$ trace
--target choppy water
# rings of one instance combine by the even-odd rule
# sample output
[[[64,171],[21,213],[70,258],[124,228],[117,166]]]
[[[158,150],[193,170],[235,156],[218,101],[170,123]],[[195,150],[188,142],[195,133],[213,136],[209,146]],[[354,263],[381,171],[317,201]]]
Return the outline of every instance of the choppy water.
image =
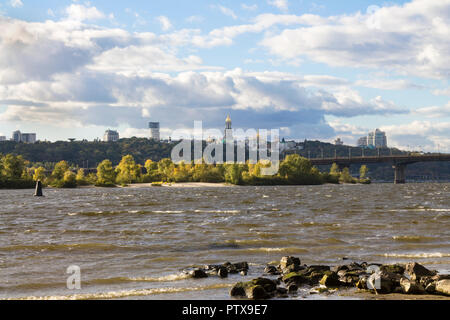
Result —
[[[265,264],[278,260],[285,255],[300,256],[303,264],[341,264],[344,256],[356,261],[379,262],[400,262],[417,261],[442,272],[450,272],[450,184],[410,184],[404,185],[374,184],[370,185],[337,185],[289,187],[171,188],[45,190],[46,198],[34,198],[31,191],[0,191],[0,298],[27,298],[92,299],[96,298],[169,299],[228,299],[229,287],[235,282],[261,275]],[[192,265],[217,264],[227,262],[249,261],[251,270],[247,277],[236,275],[223,280],[213,277],[202,280],[187,279],[179,271]],[[81,290],[68,290],[66,268],[74,264],[81,268]]]

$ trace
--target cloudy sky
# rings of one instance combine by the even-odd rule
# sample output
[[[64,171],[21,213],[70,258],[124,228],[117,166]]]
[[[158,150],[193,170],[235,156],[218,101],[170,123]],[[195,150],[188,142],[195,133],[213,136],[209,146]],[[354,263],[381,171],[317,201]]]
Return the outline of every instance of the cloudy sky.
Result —
[[[13,130],[38,133],[38,139],[57,140],[101,137],[107,128],[119,130],[122,137],[148,136],[147,122],[160,121],[166,137],[174,129],[192,128],[195,120],[202,120],[207,128],[222,128],[227,114],[232,116],[234,128],[281,129],[281,135],[287,138],[331,141],[340,136],[347,144],[354,145],[357,138],[376,128],[387,131],[390,146],[412,149],[450,151],[450,0],[372,1],[362,0],[338,1],[305,0],[215,1],[192,0],[138,1],[0,0],[0,134],[10,137]]]

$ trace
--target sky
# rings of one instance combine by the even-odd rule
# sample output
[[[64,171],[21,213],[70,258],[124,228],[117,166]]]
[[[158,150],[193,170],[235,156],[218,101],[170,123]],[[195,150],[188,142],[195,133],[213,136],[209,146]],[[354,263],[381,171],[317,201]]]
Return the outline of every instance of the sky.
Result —
[[[378,128],[387,133],[389,146],[410,150],[450,152],[450,0],[372,1],[360,0],[338,1],[303,0],[217,1],[140,1],[0,0],[0,135],[11,137],[13,131],[35,132],[40,140],[92,139],[103,136],[105,129],[117,129],[122,137],[149,136],[148,121],[161,122],[163,137],[167,138],[174,130],[194,128],[194,121],[202,121],[205,128],[224,128],[227,115],[231,116],[234,128],[251,129],[280,129],[282,137],[288,139],[332,141],[339,136],[347,145],[355,145],[358,138]]]

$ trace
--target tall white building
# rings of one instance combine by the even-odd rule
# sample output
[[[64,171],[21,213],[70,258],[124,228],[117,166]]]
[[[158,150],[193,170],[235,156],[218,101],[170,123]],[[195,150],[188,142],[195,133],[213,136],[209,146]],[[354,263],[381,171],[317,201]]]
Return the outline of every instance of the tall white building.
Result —
[[[157,141],[159,141],[161,140],[160,133],[160,123],[158,122],[151,122],[149,123],[150,135],[150,139]]]
[[[116,131],[111,130],[107,130],[104,135],[103,140],[105,142],[116,142],[118,141],[120,137],[119,138],[119,133]]]
[[[12,135],[12,140],[16,142],[30,143],[34,143],[37,141],[36,134],[37,133],[22,133],[18,130],[16,131],[14,131]]]
[[[385,133],[378,129],[374,131],[369,133],[367,137],[363,137],[358,140],[358,145],[359,147],[380,148],[387,148],[387,138]]]
[[[234,140],[233,135],[232,122],[230,117],[228,114],[226,121],[225,133],[224,137],[224,141],[227,142],[233,142]]]

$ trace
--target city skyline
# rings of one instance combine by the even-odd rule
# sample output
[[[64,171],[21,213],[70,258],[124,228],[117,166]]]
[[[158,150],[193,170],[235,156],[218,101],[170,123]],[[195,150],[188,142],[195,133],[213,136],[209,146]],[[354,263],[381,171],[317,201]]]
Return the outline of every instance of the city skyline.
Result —
[[[181,4],[173,1],[149,3],[131,0],[127,5],[102,1],[45,1],[35,2],[2,0],[0,4],[0,24],[4,31],[0,36],[0,136],[10,137],[12,131],[37,132],[41,140],[93,139],[101,136],[108,129],[119,131],[121,137],[149,137],[148,123],[154,120],[162,123],[161,138],[166,139],[177,128],[190,128],[195,120],[202,120],[207,128],[222,128],[224,115],[230,114],[236,126],[243,128],[281,128],[281,137],[324,141],[332,143],[338,138],[353,146],[360,137],[379,127],[389,138],[389,146],[405,149],[418,148],[428,151],[450,152],[450,96],[448,60],[450,49],[448,44],[450,1],[358,1],[335,3],[327,1],[245,1],[232,3],[199,1]]]

